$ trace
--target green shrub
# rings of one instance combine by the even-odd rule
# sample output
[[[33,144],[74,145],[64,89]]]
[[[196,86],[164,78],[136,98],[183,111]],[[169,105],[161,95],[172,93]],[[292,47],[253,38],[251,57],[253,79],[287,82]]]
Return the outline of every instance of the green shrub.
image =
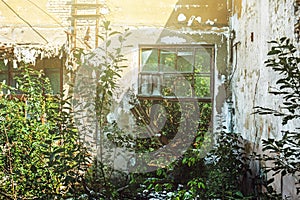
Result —
[[[68,100],[63,100],[61,97],[49,95],[51,91],[49,79],[44,78],[43,74],[26,67],[20,69],[21,73],[17,80],[18,88],[10,88],[2,84],[11,94],[2,96],[0,100],[0,146],[1,150],[0,157],[0,199],[58,199],[76,195],[76,188],[80,181],[79,179],[81,175],[85,170],[85,150],[79,140],[78,134],[72,120],[72,111]]]

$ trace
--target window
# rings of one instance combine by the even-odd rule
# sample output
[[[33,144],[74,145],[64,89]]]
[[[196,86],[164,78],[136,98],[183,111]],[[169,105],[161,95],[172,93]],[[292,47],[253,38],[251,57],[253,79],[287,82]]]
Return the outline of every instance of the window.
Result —
[[[49,78],[50,82],[53,92],[53,94],[57,94],[62,92],[63,72],[63,61],[57,57],[53,57],[55,58],[51,58],[37,59],[36,62],[35,66],[33,66],[34,69],[39,70],[43,70],[44,74]],[[0,82],[1,84],[4,80],[7,85],[15,87],[16,85],[15,77],[20,73],[20,71],[17,66],[21,65],[15,61],[9,61],[6,65],[4,61],[5,60],[0,60]],[[6,93],[5,91],[2,92]]]
[[[144,45],[140,47],[140,58],[139,81],[139,85],[138,94],[139,98],[179,99],[178,98],[184,99],[196,98],[200,101],[211,101],[212,97],[212,86],[213,80],[212,71],[214,56],[214,49],[212,45]]]

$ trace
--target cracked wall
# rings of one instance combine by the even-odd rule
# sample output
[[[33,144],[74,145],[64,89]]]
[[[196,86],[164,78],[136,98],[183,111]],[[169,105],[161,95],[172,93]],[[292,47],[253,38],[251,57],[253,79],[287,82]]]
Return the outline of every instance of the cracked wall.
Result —
[[[264,63],[267,59],[267,54],[271,45],[267,41],[275,40],[285,36],[290,38],[295,41],[294,26],[296,18],[294,12],[294,2],[278,0],[270,1],[242,0],[244,1],[233,1],[235,8],[232,13],[231,22],[230,26],[234,33],[232,36],[232,65],[231,74],[232,80],[231,85],[233,102],[233,106],[235,110],[234,123],[234,132],[241,133],[244,138],[252,143],[252,150],[256,150],[260,151],[262,139],[271,138],[276,138],[280,137],[280,133],[283,128],[290,128],[281,126],[281,119],[278,117],[256,115],[252,114],[255,106],[260,106],[273,108],[277,108],[281,101],[280,97],[272,95],[268,93],[275,85],[278,75],[272,71],[272,69],[266,68]],[[290,176],[284,179],[283,193],[287,195],[294,195],[292,199],[296,199],[295,193],[294,180]],[[280,189],[280,180],[276,184],[277,189]]]

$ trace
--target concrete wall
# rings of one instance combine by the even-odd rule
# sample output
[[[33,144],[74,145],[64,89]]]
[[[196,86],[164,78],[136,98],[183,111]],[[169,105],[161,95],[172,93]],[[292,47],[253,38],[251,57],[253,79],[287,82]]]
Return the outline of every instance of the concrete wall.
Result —
[[[227,95],[225,89],[223,77],[227,70],[228,56],[229,16],[227,0],[210,1],[206,0],[201,1],[173,0],[161,1],[157,0],[144,2],[137,0],[123,1],[111,0],[106,2],[110,12],[104,17],[110,21],[114,28],[129,28],[133,34],[128,38],[128,44],[134,47],[124,51],[128,59],[128,68],[124,73],[125,78],[121,80],[122,91],[118,91],[120,97],[123,97],[122,93],[129,88],[137,93],[138,85],[137,85],[139,62],[139,54],[138,45],[145,44],[210,44],[214,46],[216,50],[215,55],[215,64],[213,72],[214,74],[215,85],[213,98],[214,110],[215,115],[221,115],[223,105]],[[219,126],[216,116],[213,123],[215,128]],[[125,118],[124,125],[129,121]]]
[[[267,53],[271,46],[266,41],[279,39],[284,36],[288,37],[295,41],[294,32],[294,25],[296,21],[294,10],[294,1],[278,0],[269,1],[263,0],[259,1],[255,0],[232,0],[233,5],[232,16],[230,19],[231,30],[235,33],[232,37],[232,67],[230,76],[233,104],[235,110],[235,114],[233,119],[234,125],[234,132],[241,133],[244,138],[252,143],[253,149],[248,149],[248,151],[256,150],[260,151],[262,139],[271,138],[278,138],[281,136],[280,131],[292,127],[282,127],[280,118],[278,117],[253,115],[255,105],[273,108],[277,108],[281,101],[280,97],[272,95],[268,93],[275,85],[278,75],[274,73],[271,69],[266,68],[264,63],[267,59]],[[285,178],[283,186],[283,192],[288,195],[294,195],[292,199],[296,199],[293,178]],[[278,176],[277,189],[280,189],[280,179]]]
[[[226,74],[228,57],[229,13],[228,10],[230,6],[226,0],[217,0],[213,1],[207,0],[168,0],[164,1],[156,0],[151,1],[129,0],[109,0],[105,1],[87,0],[77,0],[77,3],[102,3],[100,11],[103,17],[99,20],[105,19],[112,22],[113,28],[118,29],[129,28],[136,34],[128,40],[135,46],[130,50],[125,50],[130,63],[131,69],[138,69],[138,44],[188,44],[192,43],[199,44],[210,44],[215,45],[216,53],[215,68],[214,72],[215,78],[214,103],[216,106],[214,112],[221,115],[221,109],[226,97],[223,77],[222,75]],[[72,22],[72,13],[74,8],[70,5],[75,2],[72,0],[32,0],[28,1],[8,0],[6,5],[2,1],[0,4],[0,43],[25,44],[33,44],[42,45],[42,49],[48,46],[56,46],[60,47],[68,41],[70,45],[71,40],[67,40],[70,36],[74,28]],[[84,35],[89,27],[94,31],[95,24],[95,20],[86,20],[80,22],[80,26],[77,26],[77,46],[86,47],[83,43]],[[138,72],[135,70],[134,81],[136,81]],[[16,13],[9,9],[9,5]],[[72,49],[67,49],[70,53]],[[92,39],[91,43],[96,39]]]
[[[66,35],[64,31],[68,29],[70,23],[68,22],[70,15],[70,10],[64,1],[49,1],[45,0],[37,1],[38,0],[26,1],[11,0],[5,1],[7,5],[0,1],[0,33],[1,43],[17,43],[22,44],[29,43],[53,45],[61,45],[66,39]],[[58,10],[60,14],[53,12],[53,9]],[[40,35],[33,30],[34,29],[41,34]],[[34,28],[30,28],[28,24],[29,24]],[[22,17],[25,21],[21,20]],[[60,2],[60,4],[56,3]]]
[[[163,1],[157,0],[144,2],[137,0],[117,1],[119,0],[111,0],[106,3],[110,11],[104,17],[111,22],[113,29],[121,30],[128,27],[131,33],[125,45],[131,45],[132,47],[123,49],[123,52],[128,60],[126,63],[129,67],[123,71],[122,77],[119,83],[120,88],[115,93],[113,105],[109,116],[110,120],[116,120],[118,126],[130,133],[134,128],[132,125],[134,121],[130,112],[131,105],[128,103],[131,92],[137,93],[138,88],[139,58],[139,45],[152,44],[209,44],[214,46],[215,50],[215,56],[213,69],[214,81],[213,107],[214,117],[213,125],[215,129],[220,125],[218,120],[222,113],[222,109],[227,96],[226,89],[224,82],[224,76],[227,72],[228,62],[228,55],[229,19],[228,5],[226,0],[209,1],[209,0],[198,1],[178,0],[177,1],[171,0]],[[118,166],[124,166],[124,161],[115,160]],[[117,42],[117,37],[112,39]]]

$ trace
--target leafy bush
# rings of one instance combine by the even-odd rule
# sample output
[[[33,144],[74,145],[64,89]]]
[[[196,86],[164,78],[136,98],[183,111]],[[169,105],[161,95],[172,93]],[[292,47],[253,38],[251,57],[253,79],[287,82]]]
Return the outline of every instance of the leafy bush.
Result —
[[[208,138],[209,125],[211,114],[211,106],[208,104],[199,104],[201,116],[200,116],[198,133],[193,143],[186,153],[179,159],[170,165],[159,169],[155,172],[146,176],[140,192],[142,197],[147,198],[153,197],[167,199],[248,199],[241,193],[241,179],[249,167],[247,164],[248,159],[244,153],[242,145],[242,138],[238,134],[221,131],[218,135],[217,140],[212,150],[211,148],[212,142],[212,138]],[[175,116],[173,113],[176,109],[170,111],[168,115]],[[162,129],[167,131],[173,129]],[[168,123],[164,126],[168,127]]]
[[[78,49],[77,59],[81,72],[76,74],[77,78],[74,90],[75,95],[80,98],[73,98],[74,102],[75,108],[79,114],[75,118],[85,140],[93,154],[94,158],[84,178],[85,182],[85,190],[82,192],[87,199],[118,199],[120,186],[120,180],[126,181],[127,175],[114,169],[112,165],[113,160],[116,156],[113,151],[113,147],[110,147],[110,142],[108,137],[111,132],[115,134],[123,132],[115,124],[111,124],[106,120],[114,101],[113,94],[118,87],[117,80],[121,77],[121,73],[126,66],[125,63],[126,60],[123,54],[124,44],[130,33],[126,28],[123,33],[112,29],[109,21],[103,21],[100,33],[98,36],[102,43],[94,52],[84,54],[83,49]],[[119,179],[117,183],[115,179]]]
[[[21,75],[16,79],[18,88],[11,88],[2,84],[2,88],[6,88],[11,93],[8,95],[3,95],[0,100],[0,127],[0,146],[1,150],[0,157],[0,199],[57,199],[72,196],[76,196],[76,188],[79,184],[81,175],[85,170],[86,157],[86,152],[79,140],[78,134],[72,120],[72,113],[69,102],[57,96],[53,96],[49,95],[51,91],[49,80],[41,73],[26,67],[21,69]]]
[[[242,181],[242,177],[247,171],[249,169],[248,164],[248,158],[245,154],[242,137],[236,133],[227,133],[223,131],[218,135],[215,148],[211,150],[206,158],[207,163],[206,165],[208,173],[205,186],[206,186],[205,199],[247,199],[245,195],[241,191]]]

